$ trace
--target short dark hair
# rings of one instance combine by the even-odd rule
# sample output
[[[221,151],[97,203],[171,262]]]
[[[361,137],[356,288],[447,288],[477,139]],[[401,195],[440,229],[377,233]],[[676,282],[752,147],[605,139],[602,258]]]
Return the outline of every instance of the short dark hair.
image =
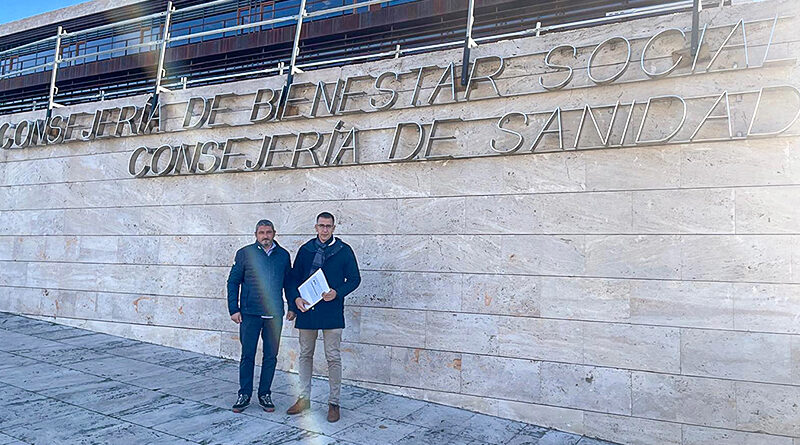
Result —
[[[259,227],[263,226],[267,226],[271,228],[274,232],[275,230],[274,225],[271,221],[266,219],[263,219],[257,222],[255,230],[257,232]]]
[[[328,212],[323,212],[319,214],[318,213],[316,220],[318,222],[320,218],[330,219],[331,220],[333,224],[335,224],[335,220],[334,215]]]

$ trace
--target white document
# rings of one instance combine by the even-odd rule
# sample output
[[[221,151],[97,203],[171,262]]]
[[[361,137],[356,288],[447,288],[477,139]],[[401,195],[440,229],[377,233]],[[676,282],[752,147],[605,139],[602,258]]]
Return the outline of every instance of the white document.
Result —
[[[298,288],[301,297],[308,302],[307,308],[310,308],[323,299],[322,297],[322,293],[330,291],[330,289],[325,276],[321,268],[314,273],[303,283]]]

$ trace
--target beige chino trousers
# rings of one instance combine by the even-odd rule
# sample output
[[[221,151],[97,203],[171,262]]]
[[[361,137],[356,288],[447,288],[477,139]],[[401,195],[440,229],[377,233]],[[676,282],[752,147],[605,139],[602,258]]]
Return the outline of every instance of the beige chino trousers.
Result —
[[[341,389],[342,371],[340,348],[342,333],[342,329],[332,329],[328,330],[322,330],[325,355],[328,366],[328,372],[330,391],[328,400],[329,404],[339,405]],[[311,329],[298,329],[300,350],[299,365],[300,397],[310,400],[311,390],[311,382],[313,367],[313,358],[319,330]]]

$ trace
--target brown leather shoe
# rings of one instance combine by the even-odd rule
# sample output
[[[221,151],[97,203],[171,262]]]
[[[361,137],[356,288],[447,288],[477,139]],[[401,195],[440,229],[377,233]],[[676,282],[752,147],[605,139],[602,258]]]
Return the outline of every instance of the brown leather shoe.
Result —
[[[340,409],[339,405],[329,404],[328,410],[327,419],[328,422],[333,423],[339,421],[340,417]]]
[[[310,409],[310,400],[302,397],[297,399],[294,405],[293,405],[287,409],[287,414],[292,415],[299,414],[309,409]]]

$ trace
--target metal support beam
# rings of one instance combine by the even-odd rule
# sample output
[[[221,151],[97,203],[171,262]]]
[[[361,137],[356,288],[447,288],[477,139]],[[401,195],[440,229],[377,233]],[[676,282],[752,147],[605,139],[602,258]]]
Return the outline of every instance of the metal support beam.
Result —
[[[470,53],[470,49],[476,47],[477,43],[473,40],[472,35],[474,20],[474,0],[468,0],[468,8],[466,30],[466,34],[464,44],[462,64],[461,83],[462,87],[468,84]]]
[[[306,8],[306,0],[301,0],[300,2],[294,39],[293,43],[293,47],[287,79],[283,89],[280,100],[280,108],[284,107],[286,102],[289,88],[293,81],[294,74],[303,72],[298,68],[296,66],[296,62],[299,51],[300,38],[302,29],[303,19],[307,15]]]
[[[701,0],[693,0],[692,26],[691,31],[691,56],[694,57],[696,56],[698,49],[698,40],[699,18],[699,14],[702,8]]]
[[[52,64],[51,77],[50,82],[48,104],[46,115],[48,121],[51,117],[53,108],[61,106],[55,102],[55,96],[57,92],[56,82],[58,65],[61,60],[61,39],[64,32],[62,26],[59,26],[57,30],[57,35],[55,40],[54,57]]]
[[[167,10],[163,30],[163,35],[160,43],[156,74],[154,93],[150,101],[150,117],[155,115],[159,101],[159,93],[171,91],[161,86],[162,81],[166,74],[164,67],[166,50],[170,35],[169,33],[172,14],[174,11],[172,0],[167,3]]]

